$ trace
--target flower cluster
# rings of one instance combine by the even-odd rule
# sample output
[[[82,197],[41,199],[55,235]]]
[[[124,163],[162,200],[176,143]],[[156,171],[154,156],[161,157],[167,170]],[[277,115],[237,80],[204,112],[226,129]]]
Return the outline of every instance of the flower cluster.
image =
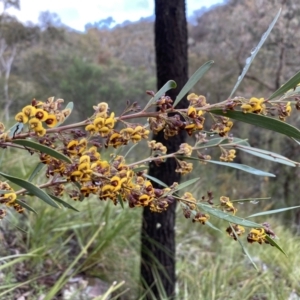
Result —
[[[172,195],[172,189],[155,189],[150,181],[146,179],[144,171],[134,172],[133,167],[128,166],[123,156],[115,156],[109,161],[102,158],[97,146],[90,146],[86,138],[73,139],[65,143],[62,152],[72,159],[72,163],[66,163],[43,153],[40,156],[41,162],[47,165],[47,169],[46,173],[47,177],[55,177],[58,183],[62,182],[62,178],[71,183],[77,183],[81,186],[79,190],[71,189],[64,189],[63,184],[53,185],[52,192],[57,196],[61,196],[65,191],[72,199],[76,200],[88,197],[92,194],[97,195],[100,200],[105,200],[110,199],[115,205],[121,201],[128,202],[129,207],[149,206],[151,211],[160,212],[166,210],[170,203],[174,201]],[[166,153],[166,147],[152,140],[149,144],[153,150],[160,151]],[[47,136],[42,139],[43,144],[51,144],[51,140],[47,140]]]
[[[202,224],[203,225],[209,220],[210,216],[207,214],[203,213],[198,210],[197,201],[190,192],[186,192],[181,198],[180,200],[182,204],[182,207],[183,213],[186,218],[190,218],[193,214],[193,222],[198,222]]]
[[[243,226],[236,224],[234,224],[230,226],[226,229],[226,231],[230,237],[234,239],[235,240],[237,240],[237,235],[238,237],[245,233],[245,228]]]
[[[263,223],[262,226],[264,227],[256,228],[252,228],[248,234],[247,237],[247,241],[252,244],[252,243],[256,242],[260,244],[267,243],[265,244],[270,244],[267,237],[271,237],[272,239],[276,238],[276,236],[274,232],[270,227],[271,226],[267,223]],[[230,237],[234,239],[235,240],[243,234],[245,233],[245,228],[242,226],[237,224],[233,224],[227,228],[226,231]]]
[[[236,150],[234,149],[227,150],[223,148],[221,148],[222,152],[220,158],[221,161],[228,162],[232,162],[236,156]]]
[[[215,123],[212,127],[211,129],[212,131],[217,133],[221,136],[227,136],[233,125],[233,123],[229,118],[225,117],[219,117]]]
[[[10,186],[7,182],[4,182],[0,181],[0,202],[1,204],[5,204],[8,207],[13,207],[17,212],[21,213],[25,210],[24,209],[21,205],[16,202],[17,196],[14,190]],[[3,209],[0,209],[0,219],[2,219],[5,217],[6,213],[7,212]],[[5,194],[4,192],[5,190]]]
[[[241,109],[242,109],[244,113],[248,113],[250,112],[259,114],[263,113],[264,114],[266,110],[265,111],[266,107],[265,103],[265,99],[263,98],[258,99],[258,98],[253,97],[248,101],[250,102],[241,105]]]
[[[223,210],[228,212],[232,212],[234,216],[236,214],[237,210],[234,206],[232,202],[231,202],[229,197],[221,196],[220,199],[220,204],[222,205],[220,205]]]
[[[217,146],[221,151],[220,160],[224,162],[232,162],[236,156],[236,149],[231,132],[234,123],[228,116],[218,116],[221,108],[224,113],[234,109],[246,113],[278,115],[279,119],[283,121],[291,114],[291,102],[272,102],[263,98],[236,98],[226,100],[220,104],[209,104],[204,96],[193,93],[187,96],[189,106],[185,109],[175,109],[171,97],[163,96],[153,102],[149,102],[141,112],[129,114],[127,112],[138,111],[138,105],[128,106],[120,116],[115,116],[105,101],[95,105],[93,115],[80,123],[57,127],[62,124],[72,111],[68,108],[62,109],[63,100],[52,97],[45,102],[34,100],[17,113],[15,120],[23,124],[28,124],[28,131],[20,129],[13,133],[5,131],[4,125],[0,122],[0,141],[2,147],[13,146],[23,148],[22,143],[13,144],[14,139],[36,138],[39,144],[32,153],[39,154],[40,162],[46,166],[45,175],[49,182],[39,187],[48,189],[48,195],[59,197],[67,195],[74,200],[82,200],[94,195],[101,201],[111,200],[115,205],[126,203],[130,207],[149,207],[151,211],[159,213],[165,211],[175,200],[180,203],[184,216],[203,225],[209,223],[210,217],[216,215],[213,211],[217,211],[222,215],[230,216],[231,220],[236,220],[237,209],[229,197],[221,196],[219,202],[214,206],[212,192],[199,199],[189,192],[185,192],[182,196],[178,196],[177,183],[165,188],[155,188],[145,170],[145,165],[153,161],[157,166],[173,158],[176,162],[176,171],[184,175],[193,171],[193,163],[185,160],[198,160],[205,165],[212,157],[204,152],[210,147]],[[151,150],[150,156],[140,161],[129,164],[117,149],[117,153],[108,157],[101,151],[110,147],[117,148],[143,140],[147,140],[151,131],[155,134],[162,132],[166,140],[183,132],[191,136],[195,133],[196,140],[194,146],[184,142],[173,153],[163,144],[154,140],[148,141],[148,146]],[[26,194],[25,189],[16,192],[5,182],[0,182],[0,203],[13,208],[19,212],[23,212],[22,202],[17,200],[17,196]],[[268,237],[276,236],[266,223],[262,228],[252,228],[247,237],[248,242],[268,243]],[[233,222],[226,230],[229,236],[236,240],[240,236],[245,233],[244,227]],[[228,143],[208,143],[209,134],[227,138]],[[147,116],[148,124],[130,123],[129,119],[136,119]],[[146,110],[153,104],[158,109],[154,112]],[[0,210],[0,218],[5,217],[5,210]],[[295,106],[300,108],[300,98]],[[218,113],[213,111],[214,108],[220,109]],[[26,144],[24,149],[31,150]],[[46,146],[53,151],[46,151]],[[195,151],[197,157],[191,156]]]
[[[257,242],[260,244],[266,242],[266,233],[264,228],[252,228],[250,232],[247,237],[247,241],[250,243]]]
[[[95,111],[94,116],[90,119],[93,119],[85,128],[86,131],[93,135],[98,134],[102,137],[107,137],[110,132],[111,132],[115,125],[115,114],[112,112],[109,117],[108,114],[108,104],[104,102],[103,102],[93,107]]]
[[[95,113],[91,118],[88,123],[90,123],[84,128],[88,133],[93,136],[99,135],[104,138],[106,138],[106,147],[111,146],[115,148],[125,145],[127,145],[129,141],[136,143],[143,139],[148,139],[149,131],[144,127],[140,125],[129,125],[119,131],[114,129],[116,122],[115,113],[111,112],[108,116],[108,103],[103,102],[94,107]]]
[[[292,110],[290,101],[285,104],[278,104],[277,111],[278,111],[278,115],[280,120],[285,121],[286,117],[290,116]]]
[[[259,98],[252,97],[246,102],[241,105],[241,108],[244,113],[251,113],[267,115],[268,114],[272,115],[272,116],[276,114],[281,121],[285,121],[287,116],[288,118],[290,115],[292,110],[291,103],[290,101],[281,103],[274,102],[268,101],[263,98],[257,99]],[[298,110],[300,106],[298,100],[295,105],[296,109]],[[269,104],[268,106],[266,105]]]
[[[34,131],[38,136],[43,136],[46,134],[46,130],[43,126],[43,121],[46,126],[50,128],[55,127],[58,123],[62,123],[65,119],[72,111],[68,109],[61,110],[60,107],[64,100],[60,99],[54,100],[54,97],[50,97],[46,102],[38,101],[33,99],[31,104],[24,107],[21,112],[17,113],[15,120],[19,122],[24,124],[28,123],[29,129],[30,131]]]

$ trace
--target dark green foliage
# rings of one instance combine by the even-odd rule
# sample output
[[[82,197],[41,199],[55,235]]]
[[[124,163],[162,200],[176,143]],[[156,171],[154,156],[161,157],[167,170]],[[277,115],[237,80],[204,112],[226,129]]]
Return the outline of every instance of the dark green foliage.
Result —
[[[61,93],[61,97],[69,101],[73,101],[79,115],[79,119],[82,120],[93,114],[93,105],[102,102],[107,102],[114,110],[118,110],[123,101],[122,100],[124,88],[121,85],[113,76],[113,70],[109,70],[95,64],[90,63],[76,57],[71,63],[67,69],[65,75],[61,80],[59,86]]]

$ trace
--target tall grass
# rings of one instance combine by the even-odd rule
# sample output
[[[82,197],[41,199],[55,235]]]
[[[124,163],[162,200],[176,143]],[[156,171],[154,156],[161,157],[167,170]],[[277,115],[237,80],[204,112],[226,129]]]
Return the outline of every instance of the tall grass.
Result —
[[[12,300],[24,293],[29,293],[29,299],[38,299],[41,295],[47,299],[62,299],[62,292],[67,282],[78,275],[99,278],[111,286],[110,292],[117,289],[112,295],[124,292],[118,299],[127,300],[143,299],[140,293],[139,265],[141,214],[141,209],[123,209],[116,207],[111,203],[92,198],[79,202],[65,199],[81,212],[64,209],[59,210],[48,206],[36,198],[29,198],[27,203],[37,211],[37,215],[28,211],[23,217],[12,212],[2,223],[0,229],[0,299]],[[178,300],[191,299],[249,299],[253,300],[288,299],[294,295],[300,295],[300,259],[298,254],[300,247],[299,237],[294,235],[275,218],[268,220],[275,232],[281,238],[278,242],[286,251],[288,258],[269,245],[247,245],[248,249],[259,269],[259,273],[254,269],[242,252],[239,244],[227,236],[200,224],[194,224],[184,219],[178,206],[178,218],[176,228],[177,238],[177,278],[176,294]],[[237,194],[236,174],[230,173],[223,175],[216,169],[210,169],[211,182],[217,183],[219,189],[218,193],[229,196]],[[2,159],[2,169],[7,168],[10,174],[25,178],[33,166],[28,153],[25,157],[13,155],[14,160]],[[199,187],[192,191],[201,196],[211,189],[210,182],[204,179]],[[210,220],[222,230],[228,225],[218,220]],[[249,211],[255,206],[243,206]],[[104,300],[107,296],[94,298]]]

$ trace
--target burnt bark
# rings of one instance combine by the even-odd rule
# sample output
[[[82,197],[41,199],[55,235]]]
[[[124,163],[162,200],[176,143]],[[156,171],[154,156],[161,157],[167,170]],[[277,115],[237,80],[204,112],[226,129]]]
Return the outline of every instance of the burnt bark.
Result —
[[[142,245],[141,250],[141,275],[143,282],[143,286],[151,290],[145,298],[148,299],[161,299],[160,288],[160,281],[168,299],[173,299],[175,294],[175,284],[176,280],[175,271],[175,210],[176,206],[174,202],[164,213],[153,213],[146,207],[143,212],[143,218],[141,236],[141,241]],[[155,25],[155,42],[157,77],[157,88],[159,89],[170,79],[176,80],[177,88],[170,91],[166,94],[174,100],[181,89],[188,80],[187,41],[187,25],[185,11],[185,0],[155,0],[155,12],[156,16]],[[176,163],[174,159],[169,159],[159,166],[152,164],[149,165],[149,175],[157,178],[165,183],[169,186],[174,182],[180,181],[180,175],[175,173]],[[169,153],[175,152],[186,139],[184,132],[165,141],[163,131],[157,135],[153,135],[153,139],[166,145]],[[182,108],[187,106],[187,100],[183,99],[176,108]],[[154,182],[153,187],[160,187]]]

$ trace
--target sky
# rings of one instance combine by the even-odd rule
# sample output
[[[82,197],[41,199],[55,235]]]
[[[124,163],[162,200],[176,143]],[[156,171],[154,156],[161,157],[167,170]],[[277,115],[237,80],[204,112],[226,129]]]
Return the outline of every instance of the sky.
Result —
[[[133,21],[137,21],[142,17],[147,17],[154,14],[154,0],[70,0],[50,0],[46,1],[40,0],[20,0],[20,11],[13,9],[9,9],[8,12],[17,16],[18,19],[23,22],[30,21],[34,23],[38,23],[38,17],[41,11],[49,11],[53,13],[57,13],[63,24],[80,31],[84,31],[85,25],[88,23],[93,23],[112,16],[116,23],[122,23],[127,20]],[[187,10],[187,14],[188,16],[192,15],[193,11],[197,10],[204,6],[208,7],[217,3],[224,2],[221,0],[186,0]]]

